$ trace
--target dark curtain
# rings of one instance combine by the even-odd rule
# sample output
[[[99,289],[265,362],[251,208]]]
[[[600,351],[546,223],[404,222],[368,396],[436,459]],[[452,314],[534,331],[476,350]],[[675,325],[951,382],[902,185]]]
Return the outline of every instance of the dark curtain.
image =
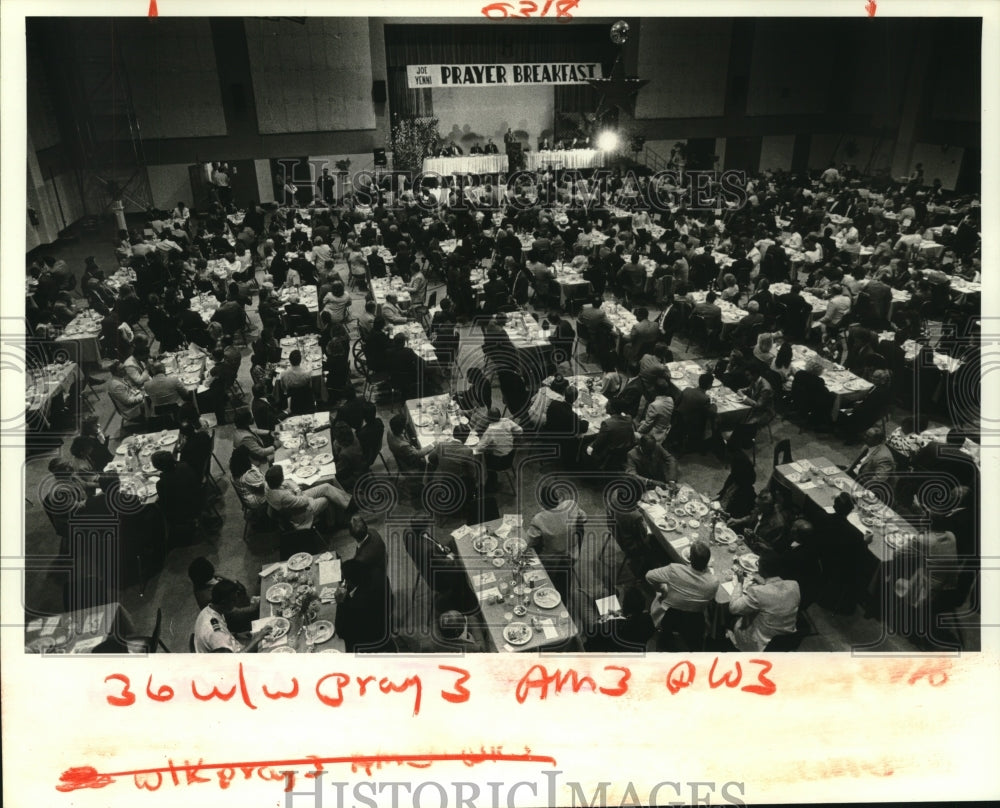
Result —
[[[394,121],[399,117],[407,118],[416,117],[433,117],[432,92],[430,88],[408,89],[407,84],[405,67],[388,67],[387,84],[389,91],[390,108]]]
[[[385,25],[387,67],[404,67],[409,64],[447,64],[529,62],[602,62],[608,69],[615,55],[615,49],[609,38],[607,24],[587,24],[575,22],[571,25],[506,26],[462,25]]]

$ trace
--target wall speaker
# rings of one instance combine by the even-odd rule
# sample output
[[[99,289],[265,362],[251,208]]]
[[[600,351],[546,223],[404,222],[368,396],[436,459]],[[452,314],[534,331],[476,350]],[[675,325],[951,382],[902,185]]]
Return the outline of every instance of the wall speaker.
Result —
[[[387,163],[386,150],[383,148],[374,148],[373,153],[374,165],[378,167],[386,167]]]
[[[387,86],[385,80],[378,80],[373,81],[372,90],[372,100],[376,103],[385,103],[387,99]]]

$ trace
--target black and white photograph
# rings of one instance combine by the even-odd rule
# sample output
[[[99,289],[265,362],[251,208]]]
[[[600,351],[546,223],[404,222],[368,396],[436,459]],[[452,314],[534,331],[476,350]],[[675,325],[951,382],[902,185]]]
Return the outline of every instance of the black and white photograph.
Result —
[[[333,688],[310,679],[310,671],[424,671],[423,703],[461,702],[464,686],[440,670],[516,669],[517,700],[531,702],[552,720],[545,676],[531,681],[527,668],[591,670],[591,699],[555,692],[561,714],[598,707],[615,736],[615,706],[641,713],[645,689],[609,672],[631,662],[652,673],[659,688],[653,710],[681,704],[683,689],[739,712],[754,694],[782,696],[768,669],[849,664],[853,659],[910,660],[910,684],[962,678],[949,665],[979,656],[988,647],[990,418],[982,413],[982,380],[990,367],[990,327],[984,329],[984,243],[995,262],[995,174],[983,213],[984,159],[995,161],[996,143],[984,142],[983,108],[996,109],[996,75],[983,84],[996,21],[975,4],[957,17],[940,5],[903,17],[889,2],[803,5],[813,16],[795,16],[794,3],[714,17],[582,0],[431,6],[450,16],[353,16],[307,3],[312,16],[262,16],[299,5],[234,7],[216,16],[191,4],[143,1],[119,17],[94,7],[56,14],[43,3],[5,21],[22,59],[16,152],[5,128],[3,357],[5,663],[37,664],[68,685],[94,666],[80,698],[97,723],[143,719],[152,733],[141,746],[158,767],[154,703],[234,684],[248,707],[292,676],[328,711]],[[77,768],[39,774],[54,805],[131,804],[144,759],[104,760],[74,729]],[[825,778],[872,776],[801,765],[802,783],[790,774],[756,784],[749,772],[681,786],[673,804],[798,801]],[[547,795],[502,795],[500,804],[661,804],[648,777],[623,765],[607,794],[595,781]],[[185,772],[158,773],[159,805],[207,798],[291,806],[289,782],[179,787]],[[371,712],[386,695],[406,687],[337,685]],[[155,681],[161,655],[186,655],[166,699]],[[706,671],[736,670],[745,690],[712,695]],[[919,764],[839,749],[920,780]],[[451,786],[426,804],[489,805]],[[222,705],[183,719],[225,733]],[[391,720],[405,723],[413,695],[392,695]],[[751,734],[778,699],[755,701]],[[839,691],[830,708],[865,711]],[[19,203],[21,148],[26,148],[26,187]],[[24,217],[23,306],[18,242]]]

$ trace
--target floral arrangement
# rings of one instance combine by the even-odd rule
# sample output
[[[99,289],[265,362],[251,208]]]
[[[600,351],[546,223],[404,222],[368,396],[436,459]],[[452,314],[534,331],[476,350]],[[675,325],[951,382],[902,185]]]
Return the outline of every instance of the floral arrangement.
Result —
[[[417,172],[421,170],[425,154],[436,145],[440,138],[438,130],[439,119],[434,117],[426,118],[403,118],[392,129],[393,168],[397,170]]]

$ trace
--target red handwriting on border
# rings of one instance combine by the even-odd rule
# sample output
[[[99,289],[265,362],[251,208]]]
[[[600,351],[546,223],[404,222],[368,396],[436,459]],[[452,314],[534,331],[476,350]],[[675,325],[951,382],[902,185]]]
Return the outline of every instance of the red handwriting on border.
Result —
[[[148,13],[148,17],[158,17],[157,0],[150,0],[150,3]]]
[[[623,696],[628,690],[628,682],[631,677],[631,671],[627,668],[615,665],[604,665],[604,671],[611,674],[610,687],[599,687],[595,679],[588,675],[581,676],[576,670],[570,669],[564,673],[558,669],[550,673],[544,665],[534,664],[520,680],[516,689],[515,695],[517,702],[523,704],[533,691],[537,691],[537,695],[540,700],[545,700],[549,693],[550,685],[555,694],[560,694],[568,687],[572,693],[578,693],[586,687],[589,692],[612,697]]]
[[[55,788],[62,793],[87,788],[105,788],[120,778],[132,778],[136,790],[156,791],[164,785],[164,774],[168,775],[175,786],[216,782],[220,789],[227,789],[241,773],[245,781],[255,777],[268,781],[284,780],[286,794],[293,790],[297,773],[291,767],[313,766],[317,770],[307,773],[305,777],[315,777],[324,771],[323,764],[350,764],[353,768],[362,767],[368,771],[387,763],[423,768],[439,762],[460,762],[470,766],[489,762],[542,763],[555,767],[558,763],[554,757],[530,753],[529,749],[524,754],[504,753],[495,748],[490,751],[413,755],[389,754],[324,757],[310,756],[296,759],[211,763],[185,761],[183,766],[168,760],[168,766],[113,772],[100,772],[90,766],[74,767],[63,771]],[[200,775],[202,771],[215,773],[217,779]]]
[[[689,660],[680,660],[668,672],[665,680],[668,691],[673,695],[694,684],[697,677],[697,667]],[[743,669],[739,661],[734,661],[729,670],[722,670],[716,675],[720,660],[717,656],[711,664],[708,675],[709,687],[714,690],[722,686],[729,688],[737,688],[744,680]],[[744,692],[765,696],[773,695],[777,690],[776,685],[767,675],[773,667],[771,662],[761,659],[751,659],[748,664],[760,666],[756,673],[756,680],[743,685],[740,689]],[[747,670],[747,681],[754,674]]]
[[[547,17],[554,6],[555,17],[567,20],[572,19],[572,15],[568,13],[579,5],[579,0],[540,0],[543,4],[540,10],[536,0],[517,0],[517,12],[514,3],[508,2],[495,2],[482,7],[481,13],[489,19],[505,19],[512,18],[519,19],[535,17]]]
[[[877,3],[873,0],[868,0],[865,7],[869,17],[874,17],[876,13],[877,7]]]
[[[335,672],[324,675],[316,681],[314,691],[316,699],[323,705],[336,708],[347,702],[350,693],[357,699],[373,699],[376,692],[385,695],[411,692],[413,701],[413,715],[419,715],[423,696],[423,682],[420,676],[410,676],[398,682],[388,677],[362,676],[353,677],[345,673]],[[259,689],[249,684],[242,662],[237,667],[236,681],[200,687],[194,679],[189,681],[191,694],[196,701],[207,703],[218,701],[229,702],[238,692],[243,705],[252,710],[259,709],[253,698]],[[466,684],[471,678],[470,672],[464,669],[447,665],[438,665],[439,670],[454,678],[448,689],[442,688],[439,693],[442,700],[452,704],[466,703],[472,695]],[[123,673],[113,673],[104,678],[105,683],[116,683],[114,692],[108,693],[105,698],[109,705],[117,707],[129,707],[136,704],[137,694],[132,691],[131,679]],[[299,680],[292,676],[286,689],[271,690],[265,684],[259,688],[260,694],[266,699],[273,701],[284,699],[293,700],[300,696]],[[178,696],[175,688],[166,683],[155,686],[151,674],[146,685],[145,695],[150,701],[162,703],[174,700]]]

